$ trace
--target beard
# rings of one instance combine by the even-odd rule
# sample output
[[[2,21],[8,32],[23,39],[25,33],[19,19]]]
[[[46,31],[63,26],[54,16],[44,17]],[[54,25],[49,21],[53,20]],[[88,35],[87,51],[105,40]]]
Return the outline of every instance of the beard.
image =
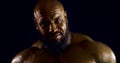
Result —
[[[60,33],[62,37],[58,40],[57,39],[53,39],[45,38],[42,37],[42,41],[44,45],[44,47],[46,51],[55,55],[59,55],[61,51],[62,52],[65,48],[65,47],[69,45],[70,41],[70,33],[68,27],[67,30],[65,33],[66,34]],[[56,31],[56,33],[57,33],[57,32]]]

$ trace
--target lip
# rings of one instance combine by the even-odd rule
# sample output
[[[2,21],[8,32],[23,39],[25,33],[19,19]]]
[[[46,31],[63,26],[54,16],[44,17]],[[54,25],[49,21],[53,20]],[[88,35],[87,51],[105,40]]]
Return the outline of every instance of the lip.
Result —
[[[56,39],[56,40],[61,38],[62,37],[60,33],[58,33],[54,35],[53,38]]]
[[[55,33],[57,34],[53,34],[52,37],[56,37],[62,35],[59,33]]]
[[[60,39],[62,37],[61,33],[55,33],[57,34],[53,34],[49,36],[51,39]]]
[[[53,36],[62,35],[62,33],[58,32],[54,33],[49,33],[48,36],[52,37]]]
[[[60,33],[56,33],[55,35],[60,35]]]

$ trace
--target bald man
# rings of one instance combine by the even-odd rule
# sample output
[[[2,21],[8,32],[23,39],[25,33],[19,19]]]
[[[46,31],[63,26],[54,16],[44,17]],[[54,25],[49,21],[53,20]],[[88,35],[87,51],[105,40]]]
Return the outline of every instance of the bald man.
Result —
[[[75,33],[70,32],[68,26],[68,22],[66,13],[62,5],[59,1],[55,0],[40,0],[37,4],[34,10],[34,14],[35,20],[34,20],[36,27],[36,28],[39,32],[40,36],[41,36],[40,39],[35,42],[31,47],[26,49],[18,54],[13,58],[12,63],[116,63],[116,59],[114,54],[112,50],[106,45],[100,42],[96,41],[92,39],[88,36],[83,34]]]

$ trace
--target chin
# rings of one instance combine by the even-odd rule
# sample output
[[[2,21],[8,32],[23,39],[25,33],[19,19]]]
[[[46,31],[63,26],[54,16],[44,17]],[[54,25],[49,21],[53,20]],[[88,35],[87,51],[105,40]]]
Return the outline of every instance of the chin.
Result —
[[[63,38],[60,38],[56,39],[51,39],[48,41],[56,43],[61,43],[62,39]]]

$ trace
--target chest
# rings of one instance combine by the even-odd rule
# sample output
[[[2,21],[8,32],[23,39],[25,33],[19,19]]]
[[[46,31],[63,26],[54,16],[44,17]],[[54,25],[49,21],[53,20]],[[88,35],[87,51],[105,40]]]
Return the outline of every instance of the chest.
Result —
[[[62,55],[58,56],[51,55],[43,51],[40,51],[39,53],[39,51],[32,55],[31,54],[31,58],[30,56],[27,60],[26,58],[26,63],[28,62],[29,63],[96,63],[94,57],[93,58],[91,54],[88,53],[90,52],[87,52],[83,49],[79,47],[70,47],[70,48],[65,51],[66,52],[64,52],[60,54]]]

